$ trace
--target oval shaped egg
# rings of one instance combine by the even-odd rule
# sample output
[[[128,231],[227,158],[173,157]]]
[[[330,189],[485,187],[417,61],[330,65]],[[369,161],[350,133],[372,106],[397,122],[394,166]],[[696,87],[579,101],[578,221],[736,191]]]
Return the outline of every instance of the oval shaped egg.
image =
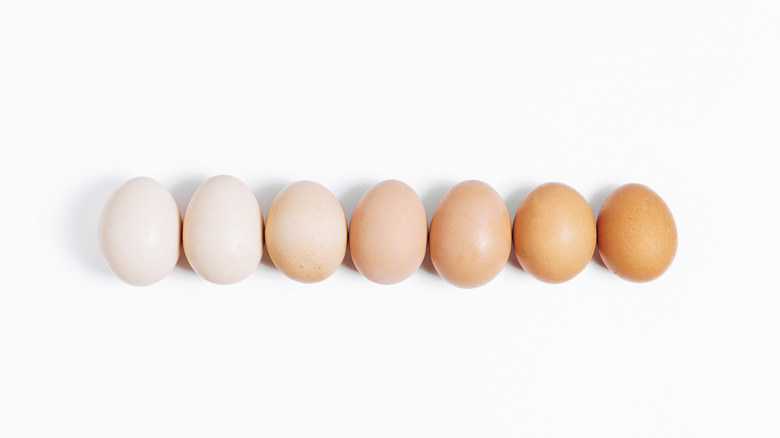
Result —
[[[175,201],[171,194],[156,180],[146,177],[137,177],[126,182],[109,199],[102,212],[99,225],[99,241],[102,253],[110,268],[120,279],[132,285],[144,286],[156,283],[170,273],[177,263],[180,254],[181,238],[181,216]]]
[[[355,266],[365,277],[374,282],[382,284],[391,284],[399,282],[411,276],[420,266],[425,256],[428,233],[428,225],[426,213],[422,201],[413,189],[401,181],[387,180],[377,184],[364,194],[358,202],[351,218],[349,230],[349,249]]]
[[[347,241],[347,226],[345,214],[339,202],[333,194],[320,184],[310,181],[298,181],[286,187],[276,196],[269,209],[266,225],[266,244],[269,255],[275,266],[287,276],[301,282],[309,283],[323,280],[334,273],[345,257]]]
[[[541,185],[530,192],[519,205],[514,219],[513,238],[515,255],[524,270],[536,278],[549,283],[559,283],[571,279],[584,269],[592,257],[596,246],[596,224],[591,208],[585,199],[574,189],[564,184],[554,182]]]
[[[652,189],[640,184],[627,184],[618,188],[609,195],[601,207],[597,221],[597,244],[600,256],[608,268],[621,278],[636,282],[645,282],[655,279],[665,272],[672,262],[676,253],[677,243],[677,230],[672,214],[665,202]]]
[[[435,210],[430,227],[429,246],[432,263],[440,276],[453,285],[464,288],[471,288],[484,285],[495,277],[507,262],[511,249],[511,223],[507,208],[502,198],[493,188],[481,181],[469,180],[455,185],[444,196]]]
[[[209,178],[195,191],[185,211],[183,231],[183,245],[185,254],[194,271],[208,281],[219,284],[230,284],[235,283],[249,276],[258,266],[262,255],[263,239],[263,217],[258,201],[248,187],[235,177],[224,175]]]

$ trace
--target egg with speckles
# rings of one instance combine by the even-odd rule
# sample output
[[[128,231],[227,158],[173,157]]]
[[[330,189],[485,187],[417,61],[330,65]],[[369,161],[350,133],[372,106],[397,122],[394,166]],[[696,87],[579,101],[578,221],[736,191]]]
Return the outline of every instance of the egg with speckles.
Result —
[[[633,183],[620,186],[609,195],[601,207],[597,221],[597,244],[599,253],[606,266],[619,277],[634,282],[646,282],[658,278],[669,268],[676,254],[678,239],[676,224],[669,208],[662,198],[648,187],[640,184]]]
[[[346,254],[347,238],[347,224],[344,211],[336,197],[326,188],[320,184],[312,181],[299,181],[286,186],[274,199],[268,211],[265,233],[267,251],[274,265],[289,278],[306,283],[320,282],[333,274],[342,262]]]

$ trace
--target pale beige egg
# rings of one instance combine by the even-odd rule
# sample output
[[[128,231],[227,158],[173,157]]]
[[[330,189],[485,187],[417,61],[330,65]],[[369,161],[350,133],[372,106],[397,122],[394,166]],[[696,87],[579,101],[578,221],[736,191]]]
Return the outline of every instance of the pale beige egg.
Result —
[[[346,254],[347,236],[347,224],[344,212],[337,198],[322,185],[311,181],[299,181],[289,185],[278,194],[270,206],[267,216],[265,234],[267,251],[275,266],[288,277],[298,281],[308,283],[321,281],[333,274],[342,262]]]
[[[261,258],[263,245],[263,219],[261,210],[257,200],[251,191],[243,182],[232,176],[222,175],[211,178],[202,184],[193,195],[185,211],[183,229],[183,248],[189,262],[195,272],[208,281],[219,284],[230,284],[238,282],[251,274],[259,264]]]
[[[349,250],[356,268],[369,280],[382,284],[391,284],[399,282],[411,276],[420,266],[425,256],[428,232],[427,216],[422,201],[413,189],[401,181],[393,180],[386,180],[372,187],[358,202],[351,218],[349,230]]]
[[[175,201],[171,194],[156,180],[146,177],[138,177],[125,182],[109,199],[102,212],[99,225],[99,240],[101,251],[111,270],[122,280],[132,285],[145,286],[158,282],[173,270],[180,255],[181,237],[181,216]]]
[[[469,180],[455,185],[445,195],[435,210],[430,227],[429,246],[432,263],[440,276],[453,285],[464,288],[472,288],[486,284],[500,272],[508,260],[511,250],[511,238],[512,226],[507,208],[502,198],[493,188],[481,181]]]

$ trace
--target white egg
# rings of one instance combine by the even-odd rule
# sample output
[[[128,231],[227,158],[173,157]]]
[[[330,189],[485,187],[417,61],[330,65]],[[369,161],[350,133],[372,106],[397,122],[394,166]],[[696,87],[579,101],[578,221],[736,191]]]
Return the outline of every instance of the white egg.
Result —
[[[101,250],[111,270],[122,280],[132,285],[145,286],[158,282],[173,270],[179,257],[181,242],[181,217],[175,201],[171,194],[156,180],[146,177],[137,177],[126,182],[113,194],[103,209],[99,226],[99,239]]]
[[[250,190],[244,183],[232,176],[221,175],[211,178],[202,184],[193,195],[185,211],[183,230],[183,248],[189,262],[195,272],[208,281],[219,284],[231,284],[244,279],[256,269],[261,259],[263,244],[263,217],[258,201]]]

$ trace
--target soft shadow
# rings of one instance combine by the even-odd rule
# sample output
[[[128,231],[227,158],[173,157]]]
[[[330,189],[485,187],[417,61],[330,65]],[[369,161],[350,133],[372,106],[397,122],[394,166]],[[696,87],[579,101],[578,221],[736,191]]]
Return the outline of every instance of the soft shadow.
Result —
[[[209,177],[204,176],[190,176],[181,180],[170,188],[170,192],[176,202],[182,217],[193,194]],[[175,268],[195,275],[195,272],[188,261],[182,246],[179,258]]]
[[[91,269],[107,276],[113,275],[104,260],[100,250],[98,238],[98,231],[100,216],[103,208],[110,197],[126,180],[116,176],[104,176],[89,184],[72,207],[65,235],[70,236],[69,243],[72,252],[82,262]]]
[[[447,183],[439,183],[426,191],[421,197],[422,202],[424,206],[428,220],[429,228],[436,208],[443,197],[451,187],[457,183],[455,182],[449,182]],[[428,274],[438,277],[440,277],[434,266],[430,254],[430,241],[428,241],[425,256],[421,265],[421,269]]]
[[[429,227],[436,208],[443,197],[452,186],[456,185],[455,181],[450,183],[440,183],[429,189],[421,196],[428,220]]]
[[[513,248],[510,254],[508,263],[515,268],[524,272],[525,272],[518,260],[516,256]]]
[[[609,186],[598,190],[594,195],[590,197],[589,201],[589,205],[596,219],[599,211],[602,205],[606,199],[618,186]]]
[[[347,246],[345,256],[343,260],[341,265],[355,272],[359,272],[354,263],[353,258],[352,260],[350,249],[348,244]]]
[[[170,188],[170,193],[174,198],[180,211],[183,216],[190,199],[199,186],[207,180],[207,177],[194,176],[185,178]]]
[[[188,261],[182,247],[180,252],[180,256],[177,262],[176,267],[178,269],[192,273],[195,273],[194,269],[193,269]]]
[[[350,224],[352,214],[359,200],[375,183],[369,182],[362,182],[351,187],[338,198],[344,210],[347,224]],[[359,272],[357,269],[351,256],[349,245],[347,245],[345,256],[341,265],[355,272]]]
[[[271,259],[269,254],[268,253],[267,248],[264,247],[264,249],[261,258],[260,264],[264,266],[268,267],[272,269],[277,270],[276,266],[275,265]]]
[[[433,264],[430,256],[430,252],[429,248],[426,248],[425,256],[421,265],[421,269],[425,272],[431,275],[435,276],[439,276]]]
[[[254,194],[258,200],[260,206],[264,216],[264,220],[266,219],[269,208],[275,198],[290,182],[285,182],[280,180],[279,181],[275,181],[266,184],[261,188],[254,190]]]
[[[514,218],[519,205],[525,197],[525,196],[535,187],[529,184],[525,184],[514,190],[504,199],[509,212],[512,225],[514,224]],[[525,272],[515,255],[514,248],[514,241],[512,240],[512,249],[510,252],[508,263],[515,268]],[[514,239],[514,234],[511,238]]]
[[[603,268],[608,270],[602,258],[601,257],[597,247],[596,247],[593,254],[592,259],[595,263]]]
[[[597,219],[598,213],[602,205],[606,199],[617,187],[617,185],[605,187],[597,191],[589,200],[589,204],[594,215],[594,218]],[[598,265],[605,269],[608,269],[600,256],[597,245],[592,256],[592,260]]]
[[[511,221],[513,222],[517,209],[519,205],[525,197],[534,187],[533,185],[527,184],[519,187],[514,190],[505,198],[505,202],[507,206],[510,216]]]
[[[254,190],[254,194],[258,200],[263,216],[263,222],[265,226],[268,212],[273,201],[276,197],[291,181],[284,181],[279,180],[264,184],[261,188]],[[264,246],[260,264],[271,269],[278,270],[271,259],[266,247]],[[265,243],[265,235],[263,240]]]
[[[360,199],[374,184],[370,182],[361,182],[361,183],[353,185],[339,196],[339,200],[344,210],[348,225],[356,205]]]

